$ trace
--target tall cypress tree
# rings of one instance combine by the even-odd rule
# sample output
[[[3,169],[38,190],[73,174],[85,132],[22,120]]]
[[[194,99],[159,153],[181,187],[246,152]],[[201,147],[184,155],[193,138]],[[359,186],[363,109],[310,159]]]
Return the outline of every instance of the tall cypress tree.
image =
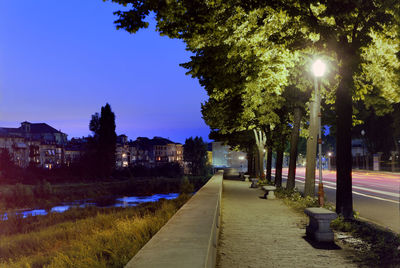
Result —
[[[93,131],[94,136],[93,140],[95,152],[95,157],[97,164],[99,175],[106,177],[110,176],[115,166],[116,135],[115,114],[111,111],[111,106],[107,103],[105,106],[101,107],[100,117],[98,113],[93,115],[89,125],[90,130]]]

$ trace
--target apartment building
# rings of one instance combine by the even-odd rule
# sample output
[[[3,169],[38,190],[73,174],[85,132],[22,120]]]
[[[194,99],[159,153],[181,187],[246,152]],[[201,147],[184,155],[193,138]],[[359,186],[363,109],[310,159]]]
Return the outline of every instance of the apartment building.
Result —
[[[64,159],[64,147],[67,142],[67,135],[44,123],[31,123],[26,121],[21,123],[20,128],[10,128],[0,127],[0,149],[6,149],[9,153],[14,163],[21,167],[26,167],[31,163],[51,169],[52,167],[63,164]]]

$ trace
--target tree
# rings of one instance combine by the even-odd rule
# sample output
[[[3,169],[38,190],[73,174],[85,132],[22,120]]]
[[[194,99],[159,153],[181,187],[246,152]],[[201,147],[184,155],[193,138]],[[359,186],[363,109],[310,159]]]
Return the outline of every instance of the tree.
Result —
[[[107,177],[110,176],[115,166],[116,135],[115,114],[111,111],[111,106],[107,103],[105,106],[101,107],[101,111],[100,116],[96,112],[92,117],[89,126],[90,130],[93,132],[92,143],[91,149],[88,150],[94,150],[94,155],[96,168],[99,172],[99,175]]]
[[[160,32],[173,38],[180,38],[186,42],[188,50],[195,53],[190,70],[193,76],[198,77],[214,104],[226,98],[231,98],[231,94],[240,95],[240,115],[233,125],[223,131],[254,129],[261,131],[267,124],[274,124],[279,120],[273,110],[281,107],[283,100],[280,96],[288,81],[288,69],[295,66],[298,60],[295,50],[299,47],[312,46],[335,58],[338,81],[332,91],[332,100],[335,104],[337,144],[337,184],[336,211],[346,218],[352,218],[351,139],[351,132],[353,120],[353,99],[364,98],[372,89],[378,89],[381,96],[392,102],[399,102],[398,77],[399,61],[396,57],[399,39],[399,15],[400,3],[396,0],[375,1],[365,0],[344,1],[340,0],[309,1],[297,0],[282,1],[278,0],[266,1],[216,1],[174,0],[163,2],[155,0],[141,1],[113,0],[124,5],[132,3],[132,9],[115,13],[120,16],[117,22],[119,28],[124,28],[132,33],[143,27],[149,26],[144,20],[151,11],[156,14],[157,28]],[[237,85],[227,84],[232,74],[239,74],[238,78],[233,77],[232,81],[240,80]],[[209,65],[206,59],[213,58],[219,68]],[[219,107],[220,111],[227,111],[226,107]],[[217,76],[221,71],[223,75],[220,80]],[[222,60],[219,64],[217,58]]]
[[[0,168],[2,176],[5,179],[7,179],[11,181],[14,179],[15,180],[14,176],[16,175],[15,172],[17,168],[10,154],[8,149],[0,149]]]
[[[185,140],[183,155],[183,160],[188,164],[190,171],[192,175],[201,176],[206,175],[207,171],[206,162],[207,164],[207,143],[203,142],[203,138],[197,136],[194,138],[190,137],[190,138]]]
[[[89,125],[90,132],[91,130],[92,132],[94,137],[97,139],[98,137],[100,126],[100,118],[99,113],[96,112],[96,113],[92,115]]]
[[[372,76],[373,71],[368,68],[372,64],[365,64],[367,57],[362,53],[376,43],[375,32],[385,36],[390,39],[399,39],[393,36],[393,29],[398,22],[394,14],[399,11],[399,1],[340,1],[330,0],[328,1],[292,1],[297,4],[283,6],[291,15],[299,17],[311,31],[319,35],[318,42],[321,47],[325,46],[329,50],[334,52],[338,63],[338,74],[340,78],[335,96],[336,128],[337,181],[336,200],[336,212],[347,218],[352,218],[353,213],[352,192],[352,180],[351,173],[352,167],[351,144],[351,132],[353,120],[353,97],[366,95],[371,86],[381,88],[383,96],[390,96],[394,102],[400,98],[395,94],[393,84],[397,81],[391,76]],[[394,52],[387,55],[393,60],[390,64],[397,64],[393,57]],[[366,77],[369,83],[362,83]],[[387,86],[382,87],[383,83]]]

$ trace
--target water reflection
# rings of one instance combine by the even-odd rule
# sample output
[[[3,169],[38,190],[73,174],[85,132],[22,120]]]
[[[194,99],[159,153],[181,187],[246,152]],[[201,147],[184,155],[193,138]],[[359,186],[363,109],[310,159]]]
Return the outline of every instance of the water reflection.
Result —
[[[177,198],[180,195],[177,193],[170,193],[168,194],[157,194],[150,196],[136,196],[117,198],[116,197],[114,205],[105,206],[97,205],[96,203],[90,202],[75,201],[75,202],[66,203],[62,205],[52,207],[49,211],[52,212],[62,213],[73,207],[79,206],[80,207],[96,206],[97,207],[129,207],[136,206],[139,204],[147,202],[155,202],[163,198],[169,200]],[[47,215],[49,213],[44,209],[35,209],[33,210],[29,210],[18,212],[16,214],[25,218],[29,216]],[[8,220],[7,213],[3,213],[5,214],[0,215],[0,220]]]

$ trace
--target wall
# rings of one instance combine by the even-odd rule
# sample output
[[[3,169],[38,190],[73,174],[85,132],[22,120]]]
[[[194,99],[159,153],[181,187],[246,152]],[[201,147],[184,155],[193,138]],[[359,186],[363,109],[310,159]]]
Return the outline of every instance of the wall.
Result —
[[[209,182],[200,189],[166,224],[133,258],[125,267],[147,268],[150,267],[184,267],[192,268],[201,267],[215,267],[216,255],[216,250],[218,239],[220,220],[220,209],[222,190],[222,183],[223,171],[220,171],[211,178]]]

